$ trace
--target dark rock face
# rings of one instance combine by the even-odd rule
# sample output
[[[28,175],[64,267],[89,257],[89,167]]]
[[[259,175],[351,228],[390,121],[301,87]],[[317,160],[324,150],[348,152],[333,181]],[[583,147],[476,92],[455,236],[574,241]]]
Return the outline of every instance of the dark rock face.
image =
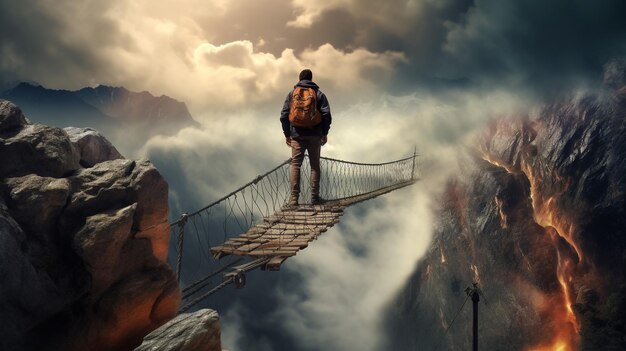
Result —
[[[166,260],[170,231],[168,221],[167,184],[149,161],[135,161],[123,159],[105,138],[93,131],[70,131],[72,138],[61,129],[29,123],[12,103],[1,101],[0,108],[2,125],[10,126],[0,131],[0,264],[0,350],[46,349],[51,350],[130,350],[139,345],[145,335],[177,314],[181,291]],[[82,143],[86,137],[95,139]]]
[[[135,349],[135,351],[150,351],[154,350],[165,351],[221,351],[220,330],[219,315],[214,310],[204,309],[193,313],[181,314],[146,336],[141,346]]]
[[[491,350],[626,350],[626,238],[624,231],[626,224],[626,100],[623,65],[619,70],[612,66],[607,90],[545,105],[536,116],[494,121],[478,140],[472,158],[465,161],[471,171],[451,180],[441,199],[438,224],[435,229],[433,245],[393,304],[393,311],[389,318],[389,350],[433,349],[471,349],[471,302],[467,303],[451,327],[451,322],[466,298],[463,289],[478,280],[485,295],[479,306],[479,348]]]

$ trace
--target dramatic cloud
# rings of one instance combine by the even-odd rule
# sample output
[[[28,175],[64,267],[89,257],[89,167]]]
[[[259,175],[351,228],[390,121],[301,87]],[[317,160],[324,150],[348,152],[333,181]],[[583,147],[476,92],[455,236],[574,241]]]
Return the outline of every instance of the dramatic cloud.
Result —
[[[601,74],[603,65],[612,57],[626,53],[626,22],[622,19],[626,10],[626,3],[618,0],[610,0],[597,3],[562,1],[521,1],[505,2],[494,0],[482,0],[476,2],[466,15],[463,21],[445,23],[449,30],[444,45],[444,51],[455,59],[450,69],[455,75],[490,84],[499,81],[500,85],[517,86],[528,86],[541,93],[555,89],[562,90],[591,81],[597,81]]]
[[[278,113],[300,70],[306,66],[314,70],[314,79],[328,96],[334,119],[324,156],[366,162],[379,162],[410,155],[415,145],[423,155],[423,181],[413,188],[349,209],[342,223],[289,262],[281,274],[253,274],[244,292],[207,302],[222,312],[225,346],[232,350],[305,350],[309,349],[374,350],[381,337],[378,324],[388,301],[414,267],[430,238],[429,201],[449,175],[461,171],[454,161],[460,146],[492,116],[524,113],[529,100],[583,86],[600,78],[601,66],[612,57],[626,54],[626,2],[619,0],[591,2],[520,0],[390,0],[324,0],[316,1],[288,0],[80,1],[0,0],[0,86],[12,80],[36,81],[48,87],[70,89],[103,84],[168,95],[186,102],[203,127],[183,129],[173,136],[156,136],[141,149],[125,153],[130,156],[149,156],[170,183],[171,210],[174,215],[200,207],[238,187],[289,157],[278,120]]]

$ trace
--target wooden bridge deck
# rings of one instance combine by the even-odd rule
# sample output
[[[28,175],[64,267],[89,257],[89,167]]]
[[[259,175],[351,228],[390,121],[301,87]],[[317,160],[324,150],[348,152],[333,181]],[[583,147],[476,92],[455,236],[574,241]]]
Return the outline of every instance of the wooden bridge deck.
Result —
[[[413,184],[416,180],[411,180],[375,191],[357,196],[329,202],[322,205],[300,205],[296,207],[287,207],[263,219],[261,223],[257,224],[244,233],[236,237],[229,239],[221,245],[212,247],[211,252],[214,258],[218,259],[230,255],[250,257],[262,263],[261,268],[269,270],[279,270],[282,263],[289,257],[295,256],[297,252],[305,248],[320,235],[339,222],[339,217],[343,215],[343,211],[347,206],[376,197],[399,188]]]
[[[247,232],[228,240],[219,246],[212,247],[211,252],[214,258],[219,259],[227,255],[246,256],[257,258],[265,257],[269,259],[263,268],[270,270],[279,270],[280,266],[285,259],[294,255],[302,249],[306,248],[308,244],[339,221],[339,217],[343,214],[344,205],[303,205],[292,208],[286,208],[266,218],[260,223],[250,228]]]

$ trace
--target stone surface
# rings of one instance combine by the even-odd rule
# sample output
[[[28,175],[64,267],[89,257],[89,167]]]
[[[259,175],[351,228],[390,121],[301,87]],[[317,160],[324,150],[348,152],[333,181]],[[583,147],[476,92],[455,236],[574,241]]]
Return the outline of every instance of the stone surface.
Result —
[[[20,108],[11,102],[6,100],[0,100],[0,132],[13,130],[18,128],[22,126],[27,123],[27,121]]]
[[[221,351],[220,330],[219,316],[217,312],[209,309],[203,309],[196,312],[187,314],[181,314],[147,335],[140,347],[136,348],[135,351]]]
[[[138,346],[145,335],[176,315],[180,303],[181,293],[173,272],[166,262],[170,230],[168,222],[167,183],[148,160],[135,161],[122,159],[96,131],[71,132],[73,140],[61,129],[30,123],[25,119],[11,117],[17,110],[4,103],[0,109],[0,121],[8,128],[0,130],[0,287],[0,350],[131,350]],[[80,141],[93,136],[97,138],[83,145]]]
[[[605,79],[609,84],[598,91],[575,95],[536,108],[536,113],[530,116],[508,117],[493,122],[485,129],[468,157],[459,159],[466,171],[451,179],[440,197],[431,247],[395,299],[386,319],[387,343],[381,349],[397,350],[434,349],[471,349],[471,324],[457,324],[441,339],[466,296],[463,290],[477,280],[486,297],[479,302],[479,333],[481,348],[492,350],[626,350],[626,234],[625,170],[626,166],[626,95],[615,95],[614,91],[623,91],[626,66],[612,63]],[[471,321],[471,308],[466,305],[458,320]]]
[[[78,151],[71,142],[67,134],[61,129],[35,124],[31,124],[15,131],[0,133],[0,178],[21,176],[31,174],[53,177],[63,177],[80,168],[79,162],[80,158]]]
[[[97,131],[91,128],[86,128],[68,127],[64,129],[69,136],[71,141],[79,151],[81,164],[86,167],[91,167],[96,164],[104,161],[123,158],[123,157],[115,147],[102,135]]]

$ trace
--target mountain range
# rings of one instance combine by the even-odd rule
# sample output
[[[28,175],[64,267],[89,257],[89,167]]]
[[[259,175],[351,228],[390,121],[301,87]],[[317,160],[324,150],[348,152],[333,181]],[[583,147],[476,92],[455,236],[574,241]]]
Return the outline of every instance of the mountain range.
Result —
[[[146,91],[140,92],[134,92],[122,87],[115,87],[100,85],[94,88],[88,87],[74,91],[49,89],[35,83],[22,82],[0,93],[0,99],[9,100],[20,106],[26,116],[34,122],[59,127],[90,127],[101,131],[115,141],[121,134],[126,138],[131,135],[138,143],[158,134],[170,135],[185,127],[198,125],[191,115],[185,103],[165,95],[155,96]]]

